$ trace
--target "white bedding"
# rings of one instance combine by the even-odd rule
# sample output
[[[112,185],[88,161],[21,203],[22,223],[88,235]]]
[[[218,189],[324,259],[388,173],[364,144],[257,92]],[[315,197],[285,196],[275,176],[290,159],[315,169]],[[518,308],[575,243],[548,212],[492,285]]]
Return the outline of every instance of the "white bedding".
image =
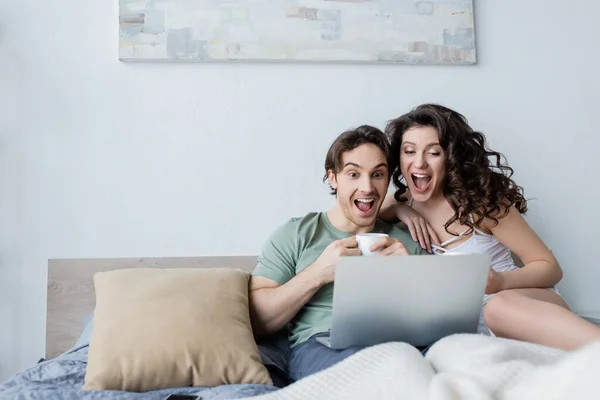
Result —
[[[331,400],[366,399],[454,400],[521,399],[525,400],[540,399],[548,400],[553,399],[600,399],[600,346],[600,342],[570,353],[538,345],[481,335],[460,334],[445,338],[436,343],[424,357],[414,348],[402,343],[389,343],[372,347],[355,354],[337,365],[293,384],[284,389],[268,394],[251,398],[255,400],[293,400],[308,399]]]

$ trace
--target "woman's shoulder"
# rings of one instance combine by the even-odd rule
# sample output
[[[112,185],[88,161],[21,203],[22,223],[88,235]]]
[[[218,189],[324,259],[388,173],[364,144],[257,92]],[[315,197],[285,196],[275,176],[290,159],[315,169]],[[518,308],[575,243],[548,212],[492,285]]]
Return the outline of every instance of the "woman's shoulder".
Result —
[[[493,235],[495,229],[496,229],[500,226],[511,226],[516,221],[522,221],[524,212],[516,204],[506,204],[499,208],[492,209],[488,210],[486,214],[478,219],[475,224],[475,227],[483,231],[488,234]]]

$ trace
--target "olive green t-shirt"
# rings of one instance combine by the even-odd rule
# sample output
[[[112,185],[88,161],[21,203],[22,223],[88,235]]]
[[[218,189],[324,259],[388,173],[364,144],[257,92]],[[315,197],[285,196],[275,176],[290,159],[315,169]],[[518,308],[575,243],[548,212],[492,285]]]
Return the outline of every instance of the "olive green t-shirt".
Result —
[[[283,285],[304,269],[314,263],[328,245],[335,241],[353,236],[353,234],[342,231],[332,225],[325,212],[307,214],[303,217],[293,218],[278,228],[269,238],[260,255],[252,275],[264,277]],[[326,332],[331,329],[331,318],[333,294],[333,282],[322,287],[291,321],[289,326],[291,347],[295,347],[317,333]],[[384,233],[401,241],[411,254],[428,254],[412,238],[409,233],[396,226],[378,219],[373,232]]]

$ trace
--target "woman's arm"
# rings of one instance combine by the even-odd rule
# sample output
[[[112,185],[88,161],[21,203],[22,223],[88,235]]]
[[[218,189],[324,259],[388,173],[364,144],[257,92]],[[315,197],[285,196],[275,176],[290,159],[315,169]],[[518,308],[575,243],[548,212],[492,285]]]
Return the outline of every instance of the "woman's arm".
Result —
[[[404,205],[408,207],[408,205],[400,203],[394,198],[394,194],[393,193],[386,196],[382,205],[379,212],[378,217],[390,223],[398,222],[398,218],[396,212],[398,207]]]
[[[418,213],[406,203],[397,202],[392,193],[391,194],[385,198],[379,213],[380,218],[391,223],[396,223],[398,220],[404,223],[408,229],[414,241],[418,242],[422,248],[432,254],[432,244],[441,245],[437,235],[429,223]],[[407,190],[402,197],[409,199],[410,197]]]
[[[503,244],[507,247],[523,261],[524,266],[519,269],[499,273],[501,283],[499,289],[502,290],[518,288],[546,288],[554,286],[562,279],[563,271],[554,255],[517,210],[512,206],[508,214],[500,220],[495,227],[490,220],[486,228]]]

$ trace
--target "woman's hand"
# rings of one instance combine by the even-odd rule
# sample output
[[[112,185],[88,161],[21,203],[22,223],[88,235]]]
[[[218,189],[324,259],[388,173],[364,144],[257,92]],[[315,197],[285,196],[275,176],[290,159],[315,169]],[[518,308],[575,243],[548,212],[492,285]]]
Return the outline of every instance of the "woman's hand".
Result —
[[[504,276],[490,267],[488,277],[488,279],[486,287],[485,294],[494,294],[500,291],[504,290]]]
[[[396,217],[406,225],[413,239],[421,245],[421,247],[430,253],[432,253],[432,244],[440,246],[439,238],[429,223],[418,213],[411,207],[403,203],[396,204]]]

